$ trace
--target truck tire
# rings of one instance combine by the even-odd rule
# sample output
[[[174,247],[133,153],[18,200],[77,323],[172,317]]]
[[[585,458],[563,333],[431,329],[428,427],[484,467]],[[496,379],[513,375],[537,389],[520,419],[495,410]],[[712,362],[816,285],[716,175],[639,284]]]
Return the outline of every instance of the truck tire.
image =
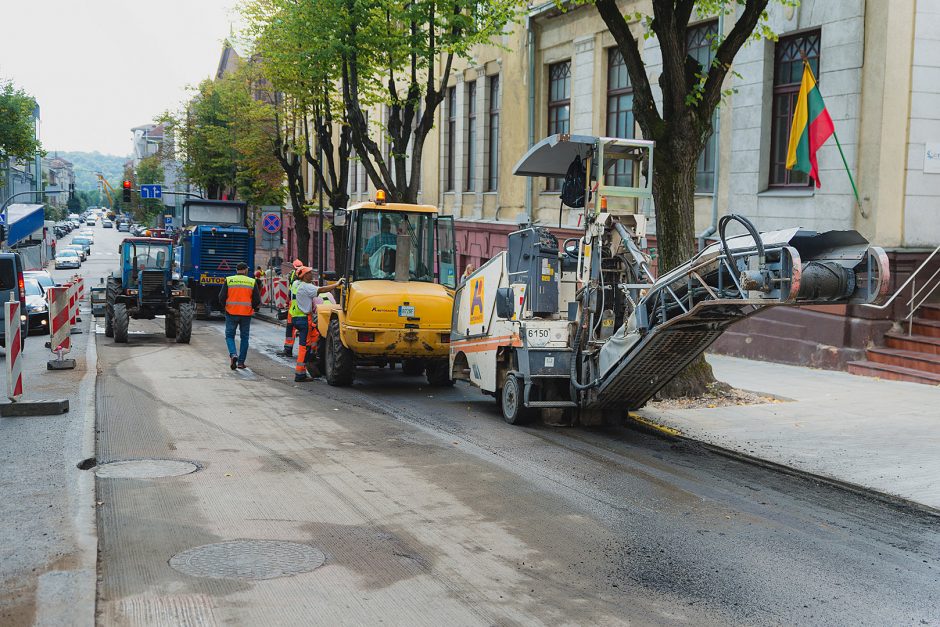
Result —
[[[113,318],[113,309],[111,305],[105,305],[105,333],[106,337],[112,338],[114,337]]]
[[[201,320],[208,320],[210,316],[210,311],[208,305],[205,303],[200,302],[196,303],[195,310],[195,318]]]
[[[524,424],[528,418],[528,412],[523,403],[523,397],[524,389],[521,377],[512,374],[507,376],[503,387],[499,392],[500,408],[504,421],[512,425],[517,425]]]
[[[114,334],[114,339],[116,343],[128,343],[128,338],[129,316],[125,305],[118,303],[113,305],[113,316],[112,322]]]
[[[425,369],[425,364],[423,360],[419,359],[405,359],[402,363],[402,370],[405,375],[412,376],[417,376],[423,373]]]
[[[175,313],[171,310],[166,313],[165,318],[165,336],[168,338],[175,338],[177,334],[177,317]]]
[[[426,369],[426,374],[427,380],[430,385],[438,387],[453,386],[455,381],[450,377],[449,364],[449,360],[445,359],[443,360],[433,360],[428,362]]]
[[[189,344],[192,331],[194,312],[193,307],[191,303],[180,303],[176,319],[176,342],[180,343]]]
[[[355,360],[352,351],[343,345],[340,335],[339,320],[334,318],[329,325],[326,341],[326,353],[325,375],[329,385],[338,387],[350,385],[353,381],[355,373]]]
[[[318,341],[317,350],[316,364],[321,376],[326,372],[326,340],[324,337],[320,337]]]

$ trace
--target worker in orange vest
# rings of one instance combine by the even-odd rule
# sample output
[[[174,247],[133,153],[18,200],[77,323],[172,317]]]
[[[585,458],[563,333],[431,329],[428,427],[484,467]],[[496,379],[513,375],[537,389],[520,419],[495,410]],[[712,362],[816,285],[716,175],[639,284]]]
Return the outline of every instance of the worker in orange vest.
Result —
[[[314,318],[317,297],[323,293],[331,291],[339,286],[339,282],[321,287],[312,283],[313,273],[311,268],[303,266],[297,272],[298,279],[295,283],[292,291],[295,296],[291,303],[292,325],[296,328],[299,342],[298,356],[295,367],[295,382],[301,382],[309,380],[308,371],[308,364],[315,364],[317,345],[320,337]],[[316,366],[310,366],[309,370],[318,376]]]
[[[285,331],[285,337],[283,349],[283,354],[287,357],[293,357],[293,348],[297,331],[291,321],[291,306],[294,300],[294,292],[293,287],[294,283],[297,279],[297,272],[304,265],[299,259],[295,259],[292,265],[292,269],[288,277],[288,283],[287,281],[289,299],[287,315]]]
[[[250,325],[253,314],[260,307],[261,301],[259,282],[252,277],[248,276],[249,268],[248,263],[240,262],[236,267],[236,275],[227,276],[219,294],[219,300],[225,312],[226,323],[225,328],[225,338],[230,357],[230,366],[233,371],[237,368],[244,369],[249,346]],[[238,354],[235,348],[235,335],[236,327],[239,331],[240,339]]]

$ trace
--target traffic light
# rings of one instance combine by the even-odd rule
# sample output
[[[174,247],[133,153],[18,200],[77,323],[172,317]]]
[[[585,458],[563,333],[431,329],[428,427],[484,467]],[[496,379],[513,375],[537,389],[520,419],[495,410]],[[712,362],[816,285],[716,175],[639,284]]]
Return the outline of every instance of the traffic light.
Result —
[[[131,198],[132,184],[128,179],[123,182],[123,200],[126,204],[131,202]]]

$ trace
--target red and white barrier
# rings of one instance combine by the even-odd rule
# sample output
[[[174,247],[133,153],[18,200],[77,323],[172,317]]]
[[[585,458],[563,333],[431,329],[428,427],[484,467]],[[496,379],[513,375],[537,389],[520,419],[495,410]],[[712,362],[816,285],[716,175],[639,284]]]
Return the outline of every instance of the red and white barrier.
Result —
[[[22,354],[21,303],[17,300],[4,303],[5,315],[6,367],[7,389],[7,396],[12,401],[18,400],[23,393],[22,362],[21,363]]]
[[[275,307],[279,309],[285,309],[289,304],[289,288],[286,279],[280,277],[274,278],[274,288],[273,299]]]
[[[62,352],[69,353],[70,347],[71,310],[69,294],[70,288],[65,285],[47,288],[48,310],[50,338],[50,350],[60,356]]]
[[[271,292],[268,286],[269,281],[266,277],[262,277],[264,278],[258,279],[260,289],[261,301],[262,304],[270,304],[271,300]]]

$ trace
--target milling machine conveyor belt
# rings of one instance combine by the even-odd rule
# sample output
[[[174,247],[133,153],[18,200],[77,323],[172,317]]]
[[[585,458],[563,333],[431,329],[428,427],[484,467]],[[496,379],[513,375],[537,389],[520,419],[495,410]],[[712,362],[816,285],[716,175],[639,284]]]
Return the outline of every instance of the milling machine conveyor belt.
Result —
[[[611,339],[599,345],[596,386],[585,393],[588,404],[604,406],[616,405],[629,409],[640,408],[702,353],[730,326],[770,306],[824,304],[856,304],[881,302],[887,295],[889,273],[886,255],[881,248],[869,246],[867,241],[854,231],[836,231],[821,233],[795,229],[740,236],[708,247],[686,263],[655,281],[630,317]]]

